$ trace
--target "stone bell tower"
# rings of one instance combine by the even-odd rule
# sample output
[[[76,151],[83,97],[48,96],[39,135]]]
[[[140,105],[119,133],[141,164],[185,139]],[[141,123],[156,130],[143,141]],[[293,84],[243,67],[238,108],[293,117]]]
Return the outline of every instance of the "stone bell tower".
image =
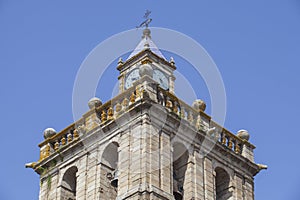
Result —
[[[117,68],[120,72],[119,78],[119,94],[104,104],[97,98],[92,98],[88,103],[89,109],[79,120],[57,133],[54,129],[45,129],[44,134],[45,140],[40,143],[40,159],[36,162],[25,165],[34,169],[40,176],[40,200],[85,200],[104,199],[133,200],[137,199],[166,200],[254,200],[254,176],[267,166],[255,164],[253,151],[255,147],[249,141],[249,133],[244,130],[239,131],[236,135],[216,123],[205,112],[205,102],[197,99],[192,105],[188,105],[177,97],[174,91],[174,84],[175,78],[173,73],[176,68],[174,59],[167,60],[152,41],[150,29],[146,28],[143,33],[142,40],[125,62],[120,58]],[[210,143],[212,147],[205,156],[201,156],[201,149],[206,148]]]

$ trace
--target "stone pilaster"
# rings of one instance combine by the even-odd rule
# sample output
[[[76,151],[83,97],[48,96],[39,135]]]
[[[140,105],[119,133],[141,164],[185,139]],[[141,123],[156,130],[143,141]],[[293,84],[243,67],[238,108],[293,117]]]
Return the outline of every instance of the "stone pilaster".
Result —
[[[39,199],[42,200],[47,199],[47,192],[48,188],[47,187],[47,183],[46,179],[42,179],[42,177],[40,181],[40,186]]]
[[[161,132],[160,137],[160,168],[159,170],[161,171],[160,178],[160,188],[167,193],[172,194],[173,192],[172,183],[171,185],[172,173],[172,156],[170,139],[169,135],[168,135],[163,132]]]
[[[97,164],[97,152],[95,151],[93,152],[91,152],[88,156],[87,168],[86,185],[86,198],[89,199],[97,199],[95,198],[96,192],[96,182]]]
[[[50,175],[51,178],[50,183],[46,183],[50,185],[48,186],[49,188],[48,199],[58,199],[56,198],[57,196],[58,177],[58,173],[53,174],[55,175]]]
[[[235,199],[238,199],[243,200],[244,198],[244,192],[243,179],[240,175],[236,174],[234,176],[234,180],[235,190],[234,195]]]
[[[195,188],[196,184],[195,175],[195,167],[196,169],[195,162],[195,158],[193,154],[190,154],[189,157],[187,165],[186,174],[185,172],[184,187],[184,198],[185,200],[189,200],[194,198],[195,200]]]
[[[246,143],[244,143],[242,149],[242,156],[243,156],[248,159],[252,162],[254,162],[254,158],[253,147],[250,145]]]
[[[131,136],[129,130],[127,131],[129,132],[124,132],[121,137],[119,146],[120,145],[119,150],[120,148],[119,155],[119,161],[118,165],[119,171],[119,182],[121,183],[123,183],[118,185],[118,198],[116,199],[121,199],[123,195],[124,197],[129,190],[130,186],[129,177],[131,173],[130,172],[131,155],[130,152],[130,142],[132,137]]]
[[[88,159],[88,155],[85,155],[81,157],[78,162],[77,182],[76,195],[76,200],[85,200],[86,198],[86,183],[87,169]]]
[[[95,108],[92,108],[89,112],[84,115],[83,116],[85,124],[86,131],[89,131],[99,126],[100,122],[100,118],[99,120],[97,112]]]
[[[254,193],[253,180],[250,178],[245,178],[244,185],[245,200],[254,200]]]
[[[140,79],[134,83],[133,84],[134,87],[138,87],[137,86],[141,88],[141,93],[144,92],[146,92],[149,98],[154,101],[157,101],[157,87],[158,83],[157,83],[150,77],[146,75],[147,76],[144,76]]]
[[[131,188],[135,188],[139,187],[140,184],[142,184],[141,178],[142,176],[142,168],[141,161],[142,157],[141,155],[142,151],[141,147],[142,143],[142,133],[141,128],[140,126],[136,126],[132,128],[131,132],[130,153],[131,155],[130,170],[129,178],[130,182],[130,186]]]
[[[118,77],[119,81],[119,93],[120,95],[123,91],[124,93],[124,81],[125,77],[124,74],[122,74]]]
[[[169,89],[170,93],[175,94],[175,78],[176,80],[175,75],[174,77],[173,75],[169,77]]]
[[[201,157],[196,154],[199,154],[195,152],[194,156],[195,156],[195,190],[195,200],[203,200],[204,198],[204,168],[203,164],[204,162],[204,158],[199,158]]]
[[[59,180],[58,170],[51,171],[47,172],[46,172],[41,180],[40,190],[39,199],[41,200],[56,199],[58,194],[59,194],[58,186]]]
[[[213,169],[212,162],[209,158],[205,157],[204,160],[204,167],[203,165],[204,173],[204,188],[205,200],[209,200],[214,199],[214,182]]]

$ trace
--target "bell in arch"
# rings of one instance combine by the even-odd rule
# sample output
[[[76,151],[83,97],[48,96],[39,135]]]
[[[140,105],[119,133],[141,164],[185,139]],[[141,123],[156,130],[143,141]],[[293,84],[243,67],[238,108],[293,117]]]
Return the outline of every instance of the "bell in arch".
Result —
[[[116,188],[117,186],[118,188],[118,169],[116,169],[113,173],[113,177],[111,181],[111,185]]]
[[[175,200],[182,200],[183,198],[183,188],[178,180],[174,179],[173,180],[173,193]]]

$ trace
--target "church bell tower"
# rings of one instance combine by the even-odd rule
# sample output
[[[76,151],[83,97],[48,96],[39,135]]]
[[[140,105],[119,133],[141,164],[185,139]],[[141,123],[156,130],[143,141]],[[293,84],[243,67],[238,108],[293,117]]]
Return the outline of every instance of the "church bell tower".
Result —
[[[136,48],[126,60],[119,59],[117,69],[119,73],[119,94],[104,104],[100,99],[95,97],[88,102],[89,110],[77,121],[57,133],[54,129],[50,128],[43,131],[45,140],[40,143],[40,157],[38,161],[26,165],[40,175],[40,200],[136,200],[140,199],[159,200],[254,200],[254,176],[267,166],[255,164],[253,151],[255,146],[249,142],[249,133],[245,130],[241,130],[235,135],[212,120],[210,116],[205,113],[206,103],[201,100],[195,100],[192,106],[177,97],[174,91],[174,87],[176,66],[173,58],[167,60],[154,43],[151,37],[151,32],[148,27],[144,29],[142,39]],[[213,144],[211,149],[205,156],[201,156],[201,148],[208,144]],[[203,142],[206,137],[206,143]]]

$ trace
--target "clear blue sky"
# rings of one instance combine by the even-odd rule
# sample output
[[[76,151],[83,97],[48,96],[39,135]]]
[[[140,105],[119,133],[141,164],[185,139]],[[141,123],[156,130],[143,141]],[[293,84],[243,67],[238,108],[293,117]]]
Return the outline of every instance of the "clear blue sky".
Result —
[[[218,66],[223,78],[227,94],[227,110],[226,127],[234,132],[242,128],[247,129],[251,135],[250,141],[256,145],[255,162],[267,164],[270,168],[255,176],[255,195],[257,200],[300,200],[300,164],[299,149],[300,135],[297,125],[299,125],[300,79],[300,0],[255,0],[249,1],[235,0],[157,1],[134,0],[121,1],[35,0],[0,0],[0,87],[1,95],[0,102],[1,131],[0,200],[33,200],[38,198],[39,178],[31,169],[24,169],[24,163],[38,160],[39,154],[38,144],[44,139],[42,133],[45,128],[50,127],[60,130],[72,123],[72,90],[76,74],[83,60],[95,46],[113,34],[133,28],[140,23],[145,10],[152,10],[153,26],[169,28],[184,33],[203,45]],[[111,87],[105,88],[98,92],[102,100],[107,100],[106,93],[111,95]],[[113,80],[117,80],[117,73],[112,65],[111,75]],[[199,98],[208,99],[205,92]]]

